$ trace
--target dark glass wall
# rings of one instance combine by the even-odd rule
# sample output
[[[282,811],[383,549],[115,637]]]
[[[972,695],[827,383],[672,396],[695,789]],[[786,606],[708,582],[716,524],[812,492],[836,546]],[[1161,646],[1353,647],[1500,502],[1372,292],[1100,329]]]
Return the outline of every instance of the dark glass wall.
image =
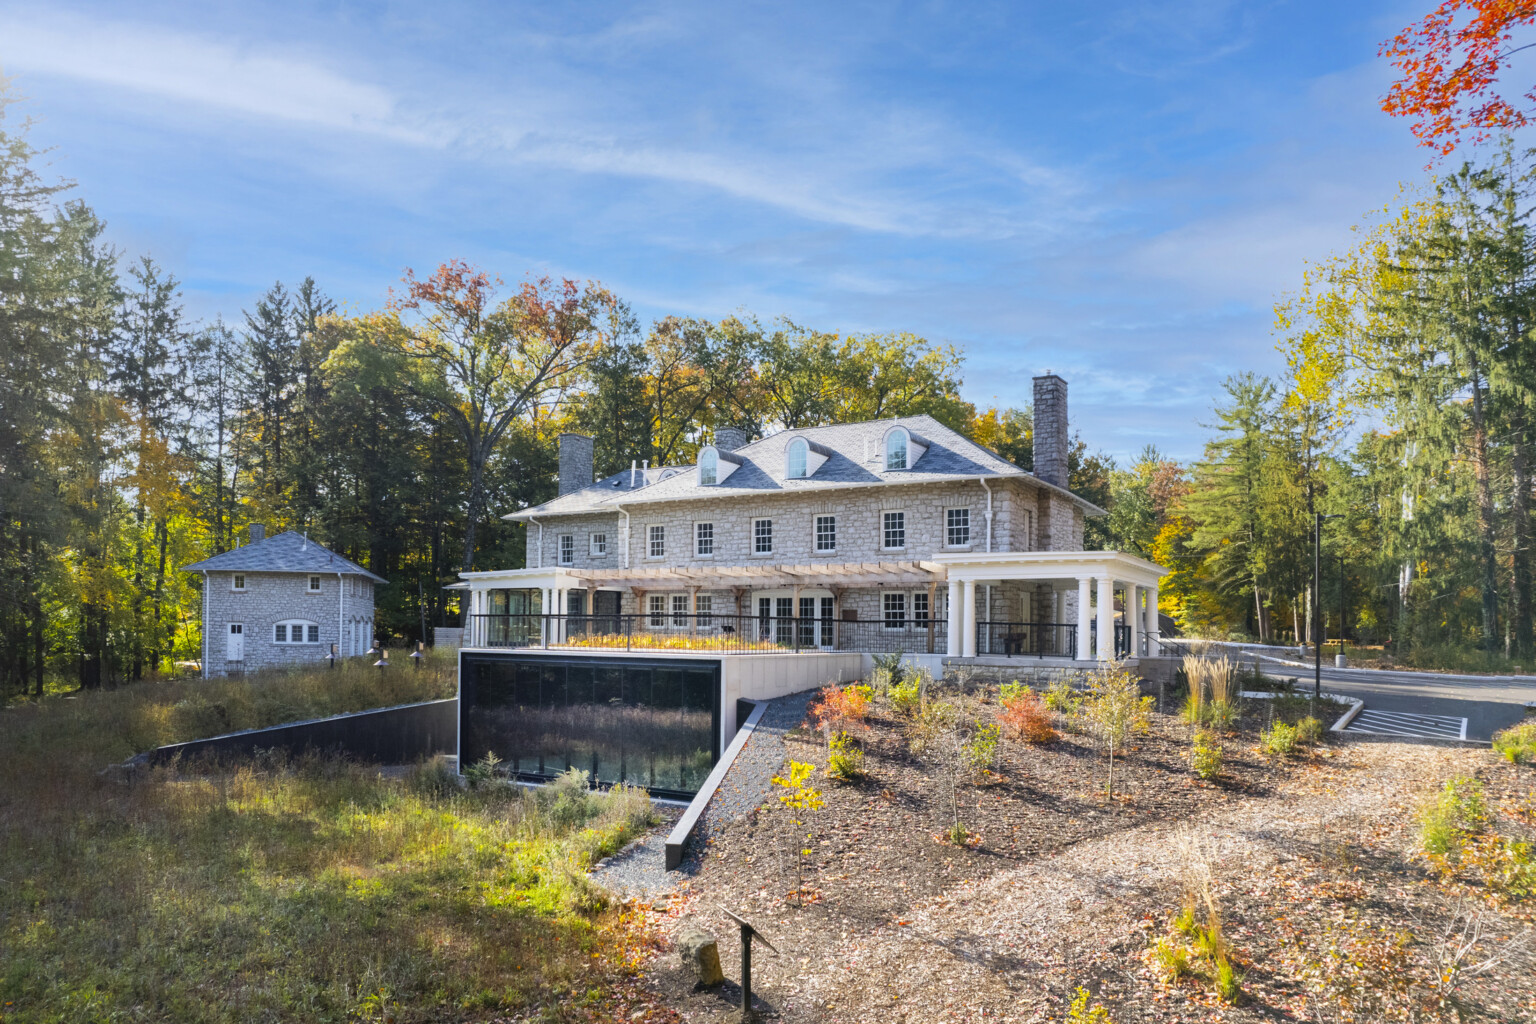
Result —
[[[572,767],[585,769],[598,784],[609,785],[621,781],[646,788],[655,795],[691,797],[703,784],[719,755],[720,673],[718,661],[557,657],[467,652],[460,656],[460,766],[472,764],[491,751],[522,779],[547,780]]]

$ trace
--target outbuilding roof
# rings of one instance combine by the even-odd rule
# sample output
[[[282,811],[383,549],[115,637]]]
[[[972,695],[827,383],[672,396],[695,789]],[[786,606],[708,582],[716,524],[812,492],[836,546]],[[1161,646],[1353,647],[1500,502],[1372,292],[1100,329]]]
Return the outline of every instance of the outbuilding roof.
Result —
[[[907,417],[782,431],[733,451],[742,463],[723,483],[700,486],[694,464],[622,472],[537,506],[506,515],[507,520],[607,512],[617,507],[643,503],[815,492],[861,486],[900,485],[986,478],[1019,478],[1070,498],[1090,515],[1104,515],[1104,510],[1067,490],[1045,482],[929,416]],[[886,470],[884,439],[893,427],[902,427],[926,450],[904,470]],[[785,450],[795,438],[805,438],[828,458],[810,477],[787,478]]]
[[[286,531],[183,567],[183,571],[231,571],[312,573],[361,575],[381,584],[388,583],[383,578],[294,531]]]

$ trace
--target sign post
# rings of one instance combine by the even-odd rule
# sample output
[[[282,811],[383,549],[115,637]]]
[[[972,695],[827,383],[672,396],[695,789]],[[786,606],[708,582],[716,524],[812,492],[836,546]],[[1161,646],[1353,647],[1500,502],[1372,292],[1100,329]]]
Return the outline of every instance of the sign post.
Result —
[[[757,938],[771,951],[778,953],[768,940],[747,921],[721,905],[720,910],[739,925],[741,946],[741,1009],[743,1022],[750,1019],[752,994],[751,989],[751,952],[753,937]]]

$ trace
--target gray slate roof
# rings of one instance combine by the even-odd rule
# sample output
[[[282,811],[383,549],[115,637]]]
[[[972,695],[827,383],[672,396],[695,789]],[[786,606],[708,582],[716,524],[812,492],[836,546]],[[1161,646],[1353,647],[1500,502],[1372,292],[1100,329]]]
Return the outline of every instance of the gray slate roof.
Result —
[[[381,584],[388,583],[383,578],[294,531],[287,531],[183,567],[183,571],[225,571],[345,574],[365,576]]]
[[[1021,478],[1071,497],[1091,515],[1105,512],[1088,501],[1045,482],[926,415],[782,431],[732,452],[743,461],[722,484],[699,486],[694,464],[637,471],[634,487],[628,470],[540,505],[505,516],[510,519],[606,512],[615,506],[654,502],[806,492],[864,485],[929,483],[988,476]],[[882,442],[886,432],[894,425],[906,426],[915,442],[929,445],[927,451],[906,470],[885,470]],[[789,442],[801,436],[832,455],[807,479],[786,479],[785,451]]]

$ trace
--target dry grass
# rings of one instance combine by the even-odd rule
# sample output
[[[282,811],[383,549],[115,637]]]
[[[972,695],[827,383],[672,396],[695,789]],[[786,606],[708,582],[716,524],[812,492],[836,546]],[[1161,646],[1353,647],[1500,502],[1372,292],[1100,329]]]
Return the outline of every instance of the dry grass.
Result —
[[[191,737],[187,729],[211,716],[230,728],[436,696],[431,669],[294,674],[252,682],[153,684],[0,711],[0,949],[0,1017],[9,1022],[137,1020],[241,1021],[451,1020],[540,1003],[558,1007],[556,1018],[603,999],[603,980],[631,954],[618,913],[597,912],[582,869],[616,848],[650,819],[650,804],[637,789],[594,795],[568,783],[533,794],[502,784],[464,791],[439,760],[400,778],[381,777],[376,768],[322,759],[248,766],[224,775],[193,777],[158,768],[128,782],[98,769],[148,745]]]

